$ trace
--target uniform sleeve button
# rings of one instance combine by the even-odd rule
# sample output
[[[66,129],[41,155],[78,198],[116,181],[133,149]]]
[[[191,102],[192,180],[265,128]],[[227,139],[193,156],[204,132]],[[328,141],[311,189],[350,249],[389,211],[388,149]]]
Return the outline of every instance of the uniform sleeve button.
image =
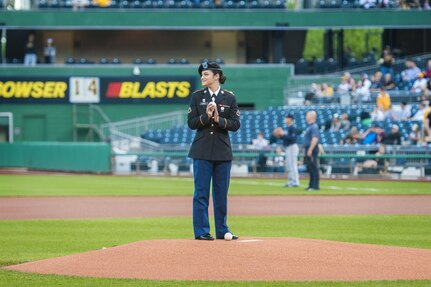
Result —
[[[210,134],[213,134],[213,132],[210,132]]]

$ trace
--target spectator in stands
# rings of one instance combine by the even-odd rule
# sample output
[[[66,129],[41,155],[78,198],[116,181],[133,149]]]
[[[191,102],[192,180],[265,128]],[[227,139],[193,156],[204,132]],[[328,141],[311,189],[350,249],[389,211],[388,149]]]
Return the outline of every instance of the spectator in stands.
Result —
[[[259,131],[256,138],[252,140],[252,148],[255,149],[264,149],[269,147],[269,140],[265,139],[262,131]]]
[[[417,66],[415,62],[410,58],[408,58],[405,63],[406,69],[401,72],[402,79],[405,87],[411,87],[412,84],[415,79],[416,81],[416,79],[418,75],[421,71],[420,70]]]
[[[358,81],[357,86],[355,92],[355,101],[360,103],[361,102],[365,102],[370,101],[370,89],[372,84],[370,80],[368,79],[368,75],[364,73],[362,76],[360,81]]]
[[[376,144],[381,143],[382,140],[385,134],[384,135],[384,131],[378,124],[374,124],[373,126],[368,129],[362,134],[360,136],[361,143],[366,145],[367,144]]]
[[[376,102],[377,107],[381,108],[383,112],[386,112],[389,108],[391,104],[391,99],[389,94],[384,87],[381,87],[381,90],[377,97]]]
[[[427,85],[427,81],[424,77],[424,74],[420,72],[419,74],[418,72],[417,78],[413,83],[411,90],[412,92],[419,93],[423,93],[426,89]]]
[[[425,103],[421,102],[418,107],[418,109],[414,115],[410,118],[413,121],[420,121],[422,122],[424,118],[424,113],[426,109]]]
[[[384,79],[382,83],[382,87],[383,87],[387,90],[393,90],[397,87],[396,86],[392,79],[392,75],[389,73],[388,73],[384,75]]]
[[[341,82],[337,89],[338,92],[341,93],[348,93],[356,90],[356,83],[354,79],[349,72],[345,72],[341,79]]]
[[[401,145],[401,136],[398,125],[394,124],[393,124],[391,128],[391,132],[387,135],[384,135],[382,141],[383,144],[388,145]]]
[[[431,144],[431,133],[429,129],[425,129],[427,130],[424,130],[424,134],[423,141],[425,144]]]
[[[252,140],[252,144],[250,148],[258,150],[263,150],[269,148],[269,140],[265,139],[262,131],[259,131],[256,138]],[[267,158],[264,151],[263,151],[259,153],[259,156],[257,160],[257,171],[260,172],[266,172],[267,166]]]
[[[422,100],[428,100],[430,99],[431,91],[431,80],[430,78],[427,82],[426,87],[423,92],[422,96]]]
[[[322,83],[321,88],[321,95],[322,97],[331,98],[333,97],[334,91],[332,87],[327,83]]]
[[[346,130],[346,131],[350,129],[351,123],[348,117],[348,114],[347,113],[343,113],[341,116],[341,129]]]
[[[382,73],[379,71],[377,71],[373,76],[372,74],[371,80],[371,84],[370,91],[373,92],[379,92],[382,86]]]
[[[385,154],[385,146],[381,144],[378,148],[377,152],[375,152],[376,157],[374,158],[369,158],[363,162],[358,162],[356,168],[358,172],[369,173],[375,173],[384,174],[386,170],[387,166],[386,160],[379,156]]]
[[[400,8],[407,10],[411,9],[412,8],[416,8],[414,9],[420,8],[420,4],[419,0],[400,0]]]
[[[345,138],[340,140],[340,144],[355,144],[359,143],[360,135],[358,130],[356,126],[352,126],[354,127],[351,127],[350,131],[346,136]]]
[[[418,124],[414,124],[412,127],[411,131],[408,137],[410,144],[415,145],[421,144],[423,141],[421,134],[420,129]]]
[[[428,108],[425,109],[424,114],[423,121],[423,125],[424,133],[425,131],[428,135],[429,137],[431,134],[431,102],[430,100]]]
[[[407,121],[411,116],[411,107],[408,106],[407,102],[403,101],[400,104],[399,108],[400,110],[400,118],[399,120],[403,121]]]
[[[395,60],[392,53],[390,46],[386,46],[383,52],[382,58],[379,60],[380,66],[380,70],[382,74],[382,75],[391,74],[391,76],[393,72],[392,65],[394,64]]]
[[[56,47],[53,44],[53,40],[52,38],[48,38],[46,47],[44,49],[44,53],[45,63],[48,64],[54,64],[55,62],[56,51]]]
[[[427,63],[427,67],[424,72],[424,77],[428,79],[429,81],[431,78],[431,59],[428,59]]]
[[[35,37],[33,33],[31,33],[28,35],[28,39],[25,47],[24,60],[24,65],[27,66],[35,66],[37,62],[37,55],[36,51],[35,42],[34,44]]]
[[[385,116],[386,118],[392,121],[405,121],[411,118],[411,110],[409,106],[408,106],[406,102],[401,102],[399,106],[395,106],[391,105]]]
[[[385,120],[386,116],[381,107],[375,106],[374,109],[371,114],[371,121],[381,121]]]
[[[274,159],[270,159],[267,161],[267,165],[270,167],[272,167],[272,172],[280,172],[284,173],[285,169],[285,154],[281,146],[277,146],[276,149],[276,155],[272,158]]]
[[[72,0],[72,2],[73,10],[76,11],[82,9],[86,7],[90,4],[90,1],[88,0]]]
[[[359,4],[361,8],[369,9],[370,8],[375,8],[376,6],[376,0],[359,0]]]
[[[338,132],[341,128],[341,124],[340,119],[338,114],[334,114],[333,119],[332,117],[331,124],[329,130],[331,132]]]
[[[341,81],[337,88],[337,92],[341,94],[345,94],[349,92],[350,88],[349,81],[349,77],[348,77],[344,75],[344,76],[341,77]]]
[[[362,111],[360,114],[360,118],[361,124],[367,127],[370,126],[370,125],[372,121],[371,117],[371,113],[368,111]]]
[[[395,109],[393,105],[390,105],[388,109],[384,113],[384,119],[391,120],[389,121],[393,121],[397,118],[399,118],[399,110]]]

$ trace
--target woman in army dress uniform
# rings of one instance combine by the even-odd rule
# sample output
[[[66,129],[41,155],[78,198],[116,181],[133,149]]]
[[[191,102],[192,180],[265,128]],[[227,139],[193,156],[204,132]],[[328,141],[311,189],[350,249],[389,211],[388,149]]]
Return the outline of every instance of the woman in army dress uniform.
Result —
[[[231,145],[228,131],[236,131],[240,128],[239,111],[236,99],[232,92],[222,89],[221,85],[227,80],[218,64],[211,62],[203,62],[199,67],[198,71],[201,77],[201,81],[204,88],[193,93],[188,111],[188,126],[192,129],[197,131],[189,152],[189,157],[193,159],[194,185],[193,210],[193,223],[195,240],[215,240],[210,233],[210,227],[208,215],[208,210],[210,191],[210,185],[212,182],[212,194],[214,210],[216,238],[223,239],[227,233],[231,233],[227,224],[227,197],[230,178],[230,172],[233,158]],[[231,239],[239,239],[234,234]]]

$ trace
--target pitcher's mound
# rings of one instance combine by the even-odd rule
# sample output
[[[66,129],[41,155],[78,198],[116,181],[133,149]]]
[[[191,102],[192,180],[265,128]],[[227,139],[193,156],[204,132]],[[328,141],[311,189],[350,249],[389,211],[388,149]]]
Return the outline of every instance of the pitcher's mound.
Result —
[[[131,278],[165,280],[230,280],[295,281],[345,281],[368,280],[398,280],[431,279],[431,250],[364,244],[358,244],[319,240],[290,238],[244,238],[234,241],[217,240],[212,242],[191,240],[150,240],[68,256],[38,261],[7,267],[7,269],[35,273],[117,278]]]

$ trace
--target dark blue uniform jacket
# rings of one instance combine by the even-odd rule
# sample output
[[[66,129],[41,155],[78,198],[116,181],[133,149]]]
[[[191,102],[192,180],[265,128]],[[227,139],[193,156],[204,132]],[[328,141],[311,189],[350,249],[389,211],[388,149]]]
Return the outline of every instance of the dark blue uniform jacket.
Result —
[[[287,127],[287,134],[286,134],[281,137],[283,141],[284,146],[289,146],[296,143],[297,141],[297,130],[295,126],[293,125]]]
[[[219,115],[219,123],[214,122],[213,118],[208,118],[206,111],[206,107],[211,101],[211,94],[207,87],[192,93],[191,100],[188,112],[188,126],[192,129],[198,129],[190,149],[188,156],[195,159],[200,159],[214,161],[229,161],[233,159],[231,145],[228,131],[237,131],[240,127],[240,114],[235,96],[230,92],[226,90],[220,89],[219,93],[216,97],[217,108]]]

